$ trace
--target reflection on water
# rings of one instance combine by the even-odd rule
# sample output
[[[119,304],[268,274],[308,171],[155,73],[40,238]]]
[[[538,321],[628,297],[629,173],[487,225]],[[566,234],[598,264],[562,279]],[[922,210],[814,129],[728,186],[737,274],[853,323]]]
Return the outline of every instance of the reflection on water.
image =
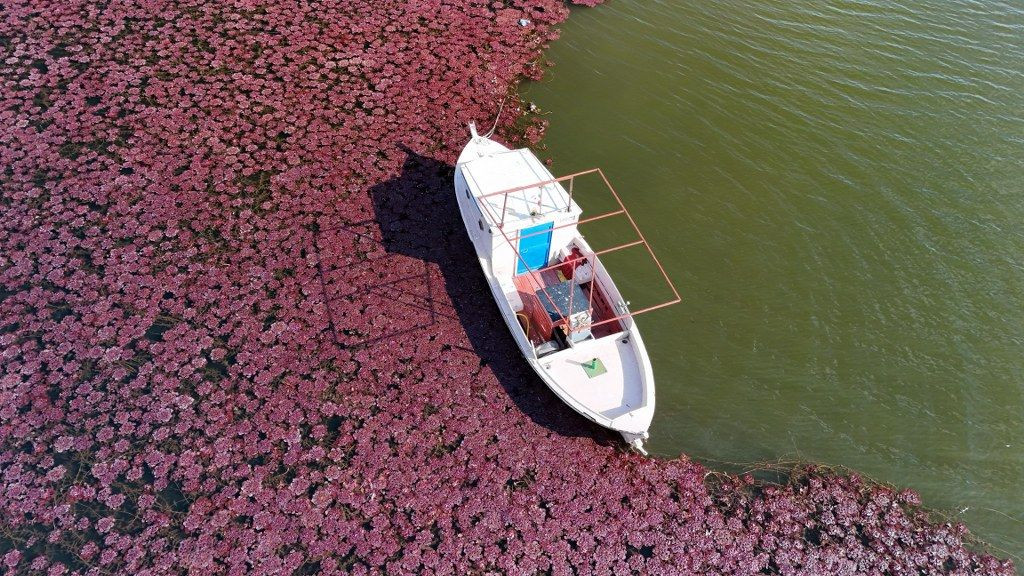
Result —
[[[671,458],[682,451],[717,465],[794,457],[850,466],[880,480],[916,488],[928,505],[947,511],[1024,566],[1024,119],[1024,5],[1018,2],[923,1],[798,3],[756,0],[661,2],[619,2],[575,12],[548,55],[556,64],[544,82],[527,86],[526,96],[552,115],[546,143],[557,174],[600,165],[605,170],[684,294],[683,304],[640,318],[658,381],[658,410],[652,432],[652,451]],[[650,270],[634,269],[629,259],[609,265],[642,300]],[[587,237],[603,240],[596,228]]]

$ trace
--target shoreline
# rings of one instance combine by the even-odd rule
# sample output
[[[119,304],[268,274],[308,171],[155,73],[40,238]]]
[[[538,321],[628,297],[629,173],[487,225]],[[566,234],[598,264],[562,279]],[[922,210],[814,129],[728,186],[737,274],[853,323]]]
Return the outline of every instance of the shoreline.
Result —
[[[325,8],[296,3],[248,9],[183,2],[147,9],[124,6],[12,6],[1,25],[3,119],[15,128],[2,137],[4,222],[0,225],[0,416],[0,562],[18,573],[227,573],[612,573],[792,573],[874,570],[1013,574],[1013,564],[965,548],[963,526],[927,522],[916,495],[811,468],[785,486],[760,486],[751,478],[717,474],[688,459],[647,459],[622,451],[616,436],[590,424],[556,399],[521,362],[486,289],[451,197],[451,167],[471,119],[488,127],[504,101],[497,132],[535,143],[542,134],[536,123],[523,126],[518,82],[544,73],[538,64],[569,9],[559,1],[529,3],[345,3]]]

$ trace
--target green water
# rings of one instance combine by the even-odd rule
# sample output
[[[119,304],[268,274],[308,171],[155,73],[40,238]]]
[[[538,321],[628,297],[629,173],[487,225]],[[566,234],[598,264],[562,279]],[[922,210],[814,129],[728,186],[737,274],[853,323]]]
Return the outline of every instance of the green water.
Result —
[[[1024,554],[1024,3],[958,0],[814,3],[753,0],[690,2],[662,0],[654,2],[613,1],[599,8],[576,10],[547,55],[555,63],[544,82],[525,86],[525,98],[537,103],[551,123],[541,155],[553,157],[556,175],[601,165],[683,293],[683,303],[639,318],[655,370],[658,400],[650,447],[666,458],[684,452],[717,467],[764,460],[804,459],[852,467],[873,478],[918,489],[927,505],[947,512],[1022,566]],[[653,270],[636,258],[619,258],[608,266],[639,302],[659,297]],[[610,241],[592,224],[587,238]]]

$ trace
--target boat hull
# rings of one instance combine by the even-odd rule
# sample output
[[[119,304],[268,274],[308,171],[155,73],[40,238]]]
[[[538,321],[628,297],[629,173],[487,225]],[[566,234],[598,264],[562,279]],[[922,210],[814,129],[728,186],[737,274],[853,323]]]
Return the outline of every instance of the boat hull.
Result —
[[[502,233],[488,224],[475,195],[480,191],[471,191],[462,166],[478,158],[511,150],[488,138],[474,137],[461,153],[455,172],[455,192],[466,231],[472,242],[482,271],[505,323],[525,360],[557,397],[575,411],[597,424],[620,433],[629,445],[642,452],[654,411],[654,396],[653,375],[648,356],[638,329],[629,316],[622,321],[623,330],[615,334],[581,343],[553,354],[537,357],[534,347],[519,321],[507,295],[511,279],[495,276],[492,258],[496,237]],[[606,372],[598,377],[583,378],[580,365],[589,359],[599,357],[603,359],[602,369]],[[580,236],[575,242],[586,245]]]

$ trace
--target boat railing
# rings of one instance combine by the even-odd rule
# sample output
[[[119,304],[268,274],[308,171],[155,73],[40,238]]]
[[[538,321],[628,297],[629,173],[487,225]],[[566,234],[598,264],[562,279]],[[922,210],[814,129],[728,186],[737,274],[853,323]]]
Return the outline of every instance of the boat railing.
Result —
[[[586,175],[600,172],[599,168],[595,168],[560,177],[490,193],[477,196],[478,200],[499,196],[503,196],[502,203],[502,210],[500,216],[495,220],[500,228],[504,227],[509,195],[533,189],[540,189],[542,192],[545,187],[567,181],[570,183],[567,195],[566,207],[546,212],[541,212],[543,193],[538,196],[538,210],[535,214],[539,216],[559,211],[571,212],[572,201],[575,178]]]
[[[560,316],[558,323],[566,329],[567,334],[592,328],[669,306],[681,301],[680,294],[651,247],[600,167],[549,180],[490,193],[475,197],[482,211],[489,214],[493,220],[500,223],[497,228],[512,249],[517,259],[528,271],[530,282],[535,285]],[[594,272],[592,287],[589,291],[588,310],[592,312],[594,289],[598,280],[598,267],[602,266],[597,256],[637,246],[642,245],[657,267],[662,277],[672,292],[673,297],[663,302],[632,311],[625,306],[615,310],[620,314],[579,326],[571,327],[567,316],[563,315],[544,285],[536,280],[540,273],[563,266],[565,262],[559,262],[540,268],[531,270],[529,265],[518,250],[517,245],[504,229],[504,218],[507,205],[507,195],[526,190],[569,180],[569,199],[566,210],[571,209],[573,184],[575,178],[595,173],[599,175],[605,186],[611,193],[618,205],[618,209],[587,218],[556,226],[534,233],[516,235],[517,240],[540,234],[549,234],[553,230],[592,222],[615,216],[622,215],[626,217],[639,239],[609,248],[589,252],[586,256],[592,263]],[[483,200],[497,195],[505,195],[501,217],[497,219],[491,208],[491,203]],[[572,262],[572,274],[574,277],[579,260],[575,258]],[[573,291],[570,291],[570,299],[567,311],[572,314],[572,303]]]

